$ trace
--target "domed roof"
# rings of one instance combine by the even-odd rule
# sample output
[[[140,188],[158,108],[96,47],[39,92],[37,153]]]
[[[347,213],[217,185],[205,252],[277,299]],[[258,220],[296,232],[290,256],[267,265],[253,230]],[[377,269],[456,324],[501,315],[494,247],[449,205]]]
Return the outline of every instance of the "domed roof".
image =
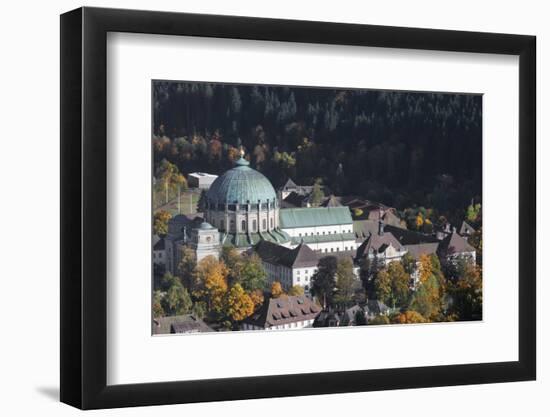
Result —
[[[200,224],[199,228],[203,230],[207,230],[214,229],[214,227],[210,224],[207,222],[205,221]]]
[[[217,178],[210,187],[207,193],[207,197],[211,202],[221,204],[245,204],[249,203],[254,204],[260,201],[265,204],[268,200],[273,201],[277,198],[275,191],[269,180],[261,173],[249,167],[249,162],[242,157],[236,162],[236,166]]]

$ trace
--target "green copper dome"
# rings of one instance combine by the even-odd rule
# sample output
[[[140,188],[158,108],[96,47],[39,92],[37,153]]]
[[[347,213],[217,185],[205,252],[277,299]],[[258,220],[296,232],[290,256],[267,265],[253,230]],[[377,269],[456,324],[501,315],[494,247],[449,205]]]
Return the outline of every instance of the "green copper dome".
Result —
[[[213,204],[257,204],[259,200],[262,203],[267,203],[268,200],[272,202],[276,200],[276,194],[274,189],[269,180],[261,173],[249,167],[249,162],[242,157],[236,163],[235,167],[229,170],[215,180],[210,187],[207,193],[208,200]]]

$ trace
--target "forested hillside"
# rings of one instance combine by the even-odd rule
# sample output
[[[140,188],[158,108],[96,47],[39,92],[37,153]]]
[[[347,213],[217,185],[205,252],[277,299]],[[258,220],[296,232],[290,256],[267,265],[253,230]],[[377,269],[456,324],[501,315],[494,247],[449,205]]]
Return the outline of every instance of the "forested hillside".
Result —
[[[482,150],[482,100],[480,95],[470,95],[283,87],[171,82],[153,82],[153,134],[155,150],[155,170],[164,158],[175,164],[183,174],[195,171],[204,171],[219,174],[230,167],[240,145],[244,147],[253,167],[261,171],[278,187],[290,176],[298,183],[311,184],[319,177],[335,194],[344,195],[357,194],[402,209],[415,206],[431,207],[444,214],[462,213],[472,199],[481,200]]]

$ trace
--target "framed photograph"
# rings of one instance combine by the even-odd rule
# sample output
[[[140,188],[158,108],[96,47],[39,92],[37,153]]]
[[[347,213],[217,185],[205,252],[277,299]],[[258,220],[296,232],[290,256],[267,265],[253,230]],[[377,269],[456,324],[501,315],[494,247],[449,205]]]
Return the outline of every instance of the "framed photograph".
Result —
[[[241,17],[93,8],[81,8],[61,15],[61,401],[85,409],[212,401],[532,380],[536,377],[535,37],[531,36]]]

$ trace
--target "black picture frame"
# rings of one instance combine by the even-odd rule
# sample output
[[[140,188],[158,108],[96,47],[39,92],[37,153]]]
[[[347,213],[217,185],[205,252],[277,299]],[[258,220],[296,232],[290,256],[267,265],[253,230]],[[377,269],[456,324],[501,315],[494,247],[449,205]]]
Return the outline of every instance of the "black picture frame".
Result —
[[[291,396],[533,380],[536,376],[536,146],[536,38],[532,36],[272,19],[95,8],[84,7],[61,15],[61,310],[61,401],[83,409],[89,409]],[[107,182],[106,41],[108,32],[120,32],[363,46],[515,55],[519,56],[519,294],[519,361],[506,362],[266,376],[108,386],[106,382],[107,368],[106,301],[107,297],[106,250],[107,228]]]

